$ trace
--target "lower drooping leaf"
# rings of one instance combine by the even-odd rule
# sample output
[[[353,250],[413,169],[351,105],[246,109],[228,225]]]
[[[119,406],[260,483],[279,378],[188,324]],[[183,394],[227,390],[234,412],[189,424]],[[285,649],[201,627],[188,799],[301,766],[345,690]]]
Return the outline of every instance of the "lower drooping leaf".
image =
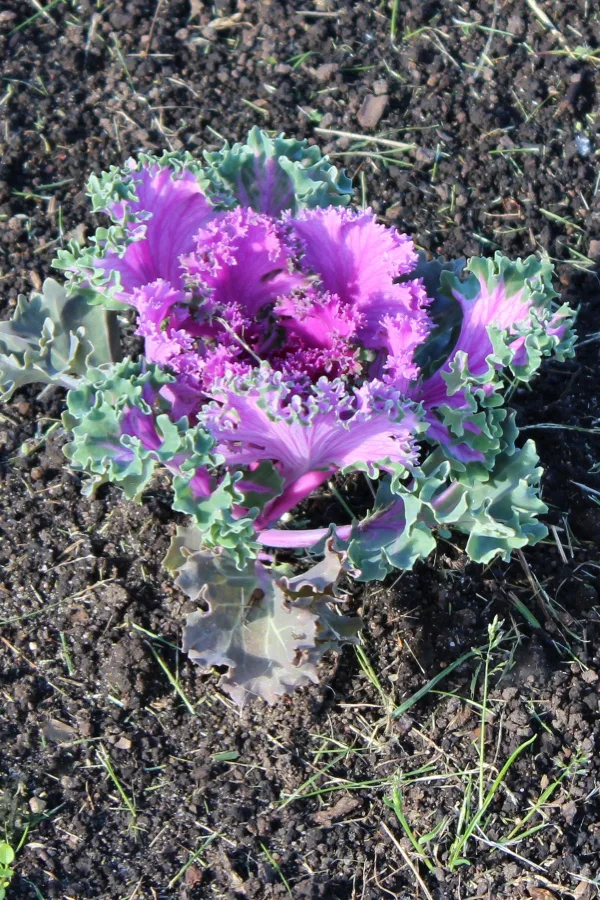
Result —
[[[203,548],[201,535],[194,529],[178,529],[164,564],[178,573],[176,583],[191,599],[206,604],[207,609],[189,614],[183,637],[183,648],[194,662],[207,669],[217,666],[228,666],[228,672],[220,679],[220,686],[240,706],[249,696],[256,695],[271,703],[298,687],[317,682],[316,664],[326,650],[340,650],[343,643],[357,641],[360,619],[340,615],[335,608],[345,598],[337,596],[337,582],[343,570],[344,555],[329,550],[325,561],[292,580],[284,576],[285,569],[265,566],[259,561],[250,562],[241,572],[227,553],[214,553]]]
[[[228,558],[200,551],[190,558],[183,568],[176,582],[181,589],[208,603],[208,611],[188,614],[182,646],[193,661],[205,668],[228,665],[229,673],[221,678],[221,687],[240,705],[248,693],[257,695],[272,703],[279,696],[297,687],[318,680],[314,665],[299,666],[303,652],[314,645],[316,636],[316,617],[308,610],[291,606],[277,587],[268,570],[259,561],[251,564],[241,573]]]
[[[343,572],[355,577],[357,573],[348,560],[348,555],[341,542],[334,537],[328,537],[325,541],[323,551],[323,559],[305,572],[293,577],[283,575],[278,582],[281,588],[293,598],[294,605],[310,608],[317,617],[318,624],[316,646],[307,651],[307,658],[312,662],[319,660],[327,650],[339,651],[344,643],[355,644],[359,643],[359,633],[363,623],[360,617],[341,614],[339,606],[349,599],[339,588],[339,579]]]
[[[16,310],[11,320],[0,323],[0,399],[9,400],[16,389],[31,383],[48,383],[73,388],[89,367],[113,362],[120,358],[119,336],[115,314],[95,306],[90,302],[94,292],[82,290],[70,296],[62,286],[52,279],[46,279],[40,292],[33,292],[28,300],[23,294],[18,298]]]

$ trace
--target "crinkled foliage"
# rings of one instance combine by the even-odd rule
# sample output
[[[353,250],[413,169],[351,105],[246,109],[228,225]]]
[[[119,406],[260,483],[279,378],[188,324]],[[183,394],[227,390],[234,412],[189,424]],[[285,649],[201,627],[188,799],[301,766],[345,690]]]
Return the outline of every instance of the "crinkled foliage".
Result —
[[[5,401],[10,399],[15,390],[32,383],[54,384],[69,388],[76,386],[92,367],[120,359],[119,333],[115,314],[93,305],[93,292],[81,290],[71,295],[53,279],[46,279],[40,292],[33,292],[29,299],[20,294],[12,320],[0,322],[0,398]]]
[[[317,146],[309,146],[306,140],[287,139],[282,135],[273,139],[255,126],[249,133],[246,144],[235,143],[231,148],[227,143],[217,152],[203,152],[207,165],[206,174],[212,193],[217,196],[231,196],[241,206],[272,215],[288,210],[296,212],[303,208],[345,205],[349,203],[353,192],[350,180],[324,157]]]
[[[202,607],[188,619],[184,646],[203,667],[226,666],[221,685],[238,702],[255,693],[271,701],[293,687],[316,680],[316,664],[324,651],[356,638],[357,621],[341,614],[337,584],[344,573],[360,581],[380,579],[429,555],[439,533],[463,532],[469,557],[486,564],[544,536],[535,445],[520,443],[515,414],[506,404],[507,385],[529,382],[549,355],[560,361],[573,355],[573,310],[557,302],[550,264],[535,257],[512,261],[498,253],[491,259],[427,261],[407,235],[381,225],[370,211],[349,208],[350,182],[313,145],[252,129],[245,144],[228,145],[197,160],[187,153],[146,154],[89,180],[92,208],[106,218],[87,248],[72,244],[60,250],[55,265],[66,273],[67,289],[46,281],[43,293],[20,299],[12,322],[0,324],[0,370],[5,397],[34,380],[70,387],[63,424],[73,437],[65,452],[73,468],[88,475],[88,493],[107,482],[119,483],[129,498],[140,499],[159,468],[171,475],[173,509],[189,515],[191,526],[178,532],[167,560],[181,588]],[[319,518],[319,496],[349,479],[364,481],[369,499]],[[144,344],[140,359],[120,359],[115,340],[118,312]],[[276,550],[305,550],[324,559],[298,577],[275,561]]]
[[[434,531],[458,531],[468,536],[466,551],[472,560],[486,564],[499,555],[508,561],[512,551],[542,539],[548,531],[536,518],[548,510],[537,494],[542,469],[537,467],[538,459],[533,441],[527,441],[523,448],[498,456],[493,470],[485,480],[472,479],[464,473],[456,475],[440,449],[429,456],[421,468],[418,476],[403,490],[393,491],[387,478],[381,481],[372,511],[364,519],[353,526],[347,543],[349,559],[359,572],[359,580],[381,579],[394,569],[411,568],[418,559],[427,557],[435,546]]]
[[[327,546],[323,561],[298,577],[286,577],[286,567],[264,565],[255,559],[239,570],[229,554],[211,553],[204,548],[201,537],[195,530],[179,528],[164,564],[177,576],[175,583],[192,600],[205,608],[188,616],[182,645],[193,660],[206,669],[225,667],[226,671],[220,680],[220,687],[242,706],[248,695],[259,695],[271,703],[286,692],[318,680],[316,664],[326,650],[340,650],[342,643],[357,642],[360,619],[339,613],[338,608],[345,598],[338,591],[338,581],[343,573],[345,556]]]

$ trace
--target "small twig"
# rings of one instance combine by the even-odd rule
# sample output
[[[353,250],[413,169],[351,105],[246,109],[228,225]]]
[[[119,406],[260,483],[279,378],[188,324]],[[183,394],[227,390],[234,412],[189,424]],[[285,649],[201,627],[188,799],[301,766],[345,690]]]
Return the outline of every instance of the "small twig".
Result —
[[[334,11],[320,11],[302,10],[298,10],[296,14],[301,15],[312,18],[335,18],[345,14],[345,9]]]
[[[220,317],[215,317],[215,320],[224,327],[227,332],[246,350],[259,365],[262,365],[262,360],[233,328],[227,321]]]
[[[496,21],[498,0],[495,0],[493,12],[492,24],[487,41],[480,55],[476,69],[473,77],[476,81],[479,77],[484,64],[484,60],[488,59],[488,54],[493,41]]]
[[[38,0],[30,0],[31,4],[33,5],[36,10],[38,10],[39,14],[44,16],[50,23],[56,27],[56,23],[49,14],[48,9],[41,6]]]
[[[569,49],[568,45],[564,37],[545,12],[535,0],[527,0],[525,1],[542,25],[554,34],[565,48]]]
[[[418,870],[410,858],[408,854],[393,834],[385,822],[380,822],[381,827],[386,833],[399,851],[412,872],[419,886],[423,892],[427,900],[433,900],[433,897],[429,891]]]
[[[377,143],[386,146],[395,148],[399,150],[410,150],[415,149],[416,145],[399,142],[373,136],[363,135],[356,133],[318,127],[313,130],[318,134],[341,137],[368,142]]]
[[[186,695],[178,681],[162,658],[154,649],[151,645],[148,645],[155,659],[158,663],[167,677],[169,682],[184,704],[186,708],[191,715],[197,715],[194,707]]]
[[[18,25],[9,32],[9,37],[13,34],[26,27],[37,19],[40,15],[44,15],[56,27],[56,22],[48,15],[48,11],[60,3],[65,2],[65,0],[52,0],[47,6],[42,8],[39,3],[33,3],[34,7],[39,11],[25,20]]]
[[[600,428],[590,427],[592,428],[586,428],[581,426],[553,423],[539,423],[535,424],[525,425],[520,427],[520,431],[539,429],[552,430],[562,430],[573,431],[590,434],[600,434]]]
[[[220,835],[215,833],[206,839],[196,851],[192,853],[184,864],[168,884],[167,888],[171,891],[177,882],[186,872],[208,846]]]
[[[152,21],[148,37],[147,45],[145,50],[140,53],[140,56],[147,57],[150,51],[154,30],[159,12],[163,2],[163,0],[158,0],[158,1]]]
[[[99,749],[96,750],[99,761],[113,783],[131,816],[134,825],[137,818],[137,813],[133,802],[124,789],[119,780],[105,747],[101,744]]]
[[[583,490],[583,491],[595,496],[600,497],[600,491],[599,491],[581,483],[573,481],[571,483],[576,486]]]
[[[86,42],[84,49],[84,57],[87,64],[88,55],[91,45],[95,35],[96,28],[101,17],[96,13],[91,16],[90,24],[87,35]]]
[[[502,844],[492,841],[482,835],[476,834],[472,834],[473,838],[496,850],[504,853],[518,860],[522,863],[530,866],[538,872],[547,873],[547,870],[528,859],[518,854]]]

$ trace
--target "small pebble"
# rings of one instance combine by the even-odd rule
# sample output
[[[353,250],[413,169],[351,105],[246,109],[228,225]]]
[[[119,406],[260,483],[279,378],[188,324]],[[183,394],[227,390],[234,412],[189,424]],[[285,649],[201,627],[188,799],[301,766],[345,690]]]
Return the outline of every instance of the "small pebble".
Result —
[[[592,147],[589,137],[580,134],[575,136],[574,141],[576,145],[578,152],[581,157],[586,158],[590,155]]]
[[[359,124],[364,128],[370,129],[376,127],[386,108],[389,99],[387,95],[382,95],[376,96],[370,93],[364,99],[357,116]]]
[[[600,240],[594,239],[590,241],[588,251],[588,256],[592,259],[596,259],[600,258]]]
[[[317,80],[323,83],[329,82],[339,70],[339,65],[336,63],[325,63],[316,68],[315,73],[314,73]]]
[[[46,807],[46,803],[43,799],[33,796],[29,801],[29,805],[31,812],[35,815],[39,814],[44,811]]]

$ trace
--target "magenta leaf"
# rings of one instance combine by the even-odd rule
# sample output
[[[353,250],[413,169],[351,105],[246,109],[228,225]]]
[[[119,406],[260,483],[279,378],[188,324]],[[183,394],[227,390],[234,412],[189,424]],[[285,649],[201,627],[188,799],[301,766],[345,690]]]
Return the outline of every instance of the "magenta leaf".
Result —
[[[210,222],[196,234],[194,251],[182,257],[181,262],[188,285],[196,290],[204,305],[213,315],[225,315],[228,307],[237,306],[244,319],[251,322],[265,306],[300,285],[304,280],[300,274],[292,275],[289,270],[291,261],[290,252],[283,240],[283,236],[276,220],[243,207],[239,207]]]
[[[206,196],[196,174],[185,170],[178,172],[167,166],[154,165],[131,171],[130,182],[135,188],[134,198],[120,203],[114,203],[106,210],[114,221],[122,223],[125,229],[127,244],[123,253],[108,248],[104,258],[98,260],[96,265],[107,276],[113,273],[119,276],[116,280],[121,292],[118,296],[126,301],[133,290],[161,278],[177,288],[183,287],[180,257],[193,249],[195,233],[217,214]]]
[[[415,434],[425,427],[419,420],[418,410],[409,403],[402,402],[395,390],[379,382],[370,382],[348,394],[342,381],[329,382],[322,378],[312,389],[304,405],[289,402],[289,388],[264,368],[257,378],[224,382],[214,391],[218,401],[203,413],[202,420],[228,465],[243,466],[267,459],[276,464],[285,485],[281,495],[264,513],[257,527],[263,527],[294,506],[338,470],[350,471],[354,468],[376,472],[379,466],[386,470],[393,464],[409,465],[416,460]]]

